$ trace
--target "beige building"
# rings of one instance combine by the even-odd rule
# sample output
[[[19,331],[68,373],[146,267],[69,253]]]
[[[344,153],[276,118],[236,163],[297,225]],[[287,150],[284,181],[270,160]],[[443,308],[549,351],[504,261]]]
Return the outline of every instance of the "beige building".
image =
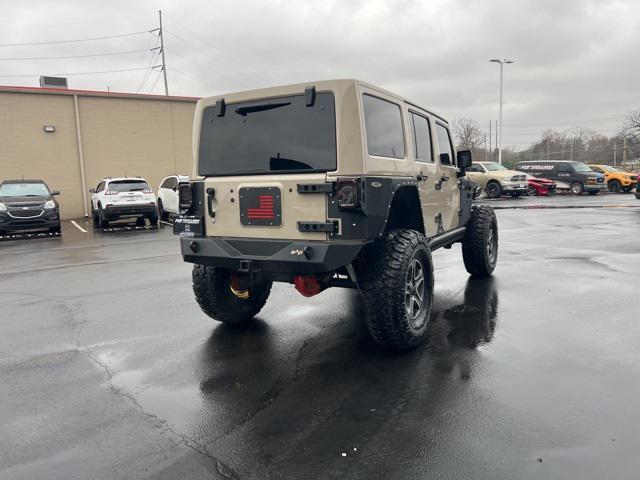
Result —
[[[155,191],[163,177],[176,173],[190,175],[192,168],[192,126],[197,97],[186,97],[100,92],[49,88],[11,87],[1,86],[0,91],[0,179],[44,179],[50,188],[61,191],[59,199],[63,218],[78,218],[90,213],[89,188],[95,187],[100,179],[106,176],[141,176],[147,179]]]

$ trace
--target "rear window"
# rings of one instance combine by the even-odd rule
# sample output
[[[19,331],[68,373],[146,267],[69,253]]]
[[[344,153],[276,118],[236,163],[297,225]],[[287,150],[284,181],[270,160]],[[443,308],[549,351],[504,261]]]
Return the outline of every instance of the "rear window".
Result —
[[[402,159],[405,157],[404,137],[400,106],[394,103],[366,94],[363,97],[363,102],[368,152],[370,155]]]
[[[307,107],[304,94],[256,101],[227,104],[225,114],[219,117],[216,105],[204,109],[201,127],[198,166],[199,176],[210,176],[283,173],[306,173],[331,171],[337,169],[335,104],[333,93],[317,93],[314,105]]]
[[[146,190],[150,190],[149,186],[146,181],[134,180],[123,180],[119,181],[114,181],[109,183],[107,189],[110,191],[121,192],[142,191]]]
[[[576,172],[592,172],[592,171],[585,163],[581,162],[570,162],[570,164]]]

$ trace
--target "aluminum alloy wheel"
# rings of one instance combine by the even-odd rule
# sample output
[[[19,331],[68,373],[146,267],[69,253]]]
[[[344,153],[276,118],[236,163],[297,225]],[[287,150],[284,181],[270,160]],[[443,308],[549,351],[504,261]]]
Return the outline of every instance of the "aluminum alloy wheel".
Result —
[[[424,310],[425,286],[425,279],[423,263],[419,259],[415,258],[412,260],[407,273],[405,291],[405,308],[410,322],[414,328],[420,328],[426,320],[422,314]]]
[[[497,238],[496,238],[494,225],[491,225],[487,237],[486,246],[486,250],[487,256],[491,265],[495,263],[497,255]]]

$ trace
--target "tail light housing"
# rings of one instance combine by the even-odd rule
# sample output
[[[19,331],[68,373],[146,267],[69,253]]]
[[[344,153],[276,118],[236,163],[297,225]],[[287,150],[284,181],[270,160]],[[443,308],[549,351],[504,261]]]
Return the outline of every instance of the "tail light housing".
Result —
[[[149,188],[146,189],[142,191],[144,192],[142,193],[147,194],[151,194],[154,192]]]
[[[349,209],[359,209],[361,206],[361,190],[359,178],[342,178],[338,180],[336,188],[336,197],[338,208],[346,210]]]
[[[116,191],[107,190],[106,192],[105,190],[105,195],[116,195],[120,192]]]
[[[185,213],[192,209],[193,205],[193,191],[191,183],[180,183],[178,187],[179,210]]]

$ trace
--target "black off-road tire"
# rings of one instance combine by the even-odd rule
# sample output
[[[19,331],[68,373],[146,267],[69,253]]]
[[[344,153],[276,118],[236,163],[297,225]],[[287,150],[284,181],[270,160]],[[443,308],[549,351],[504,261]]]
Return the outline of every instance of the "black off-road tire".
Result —
[[[416,347],[425,339],[433,302],[433,269],[430,249],[424,236],[415,230],[400,229],[391,232],[365,248],[357,263],[358,284],[364,298],[364,317],[369,332],[374,341],[383,347],[402,350],[408,350]],[[406,305],[407,299],[408,277],[415,259],[419,261],[423,273],[422,306],[415,319],[411,320]]]
[[[472,208],[470,220],[467,222],[465,235],[462,241],[462,251],[464,264],[467,271],[473,278],[482,278],[490,276],[494,270],[497,262],[498,252],[498,229],[496,216],[492,208],[485,205],[479,205]]]
[[[192,275],[194,293],[197,301],[203,312],[213,319],[226,324],[239,324],[250,320],[257,315],[264,306],[271,291],[272,281],[265,279],[258,274],[253,274],[252,285],[248,299],[238,298],[231,290],[231,270],[202,265],[194,265]]]
[[[502,188],[499,182],[495,181],[489,181],[486,186],[485,188],[485,192],[489,198],[499,198],[502,194]]]

